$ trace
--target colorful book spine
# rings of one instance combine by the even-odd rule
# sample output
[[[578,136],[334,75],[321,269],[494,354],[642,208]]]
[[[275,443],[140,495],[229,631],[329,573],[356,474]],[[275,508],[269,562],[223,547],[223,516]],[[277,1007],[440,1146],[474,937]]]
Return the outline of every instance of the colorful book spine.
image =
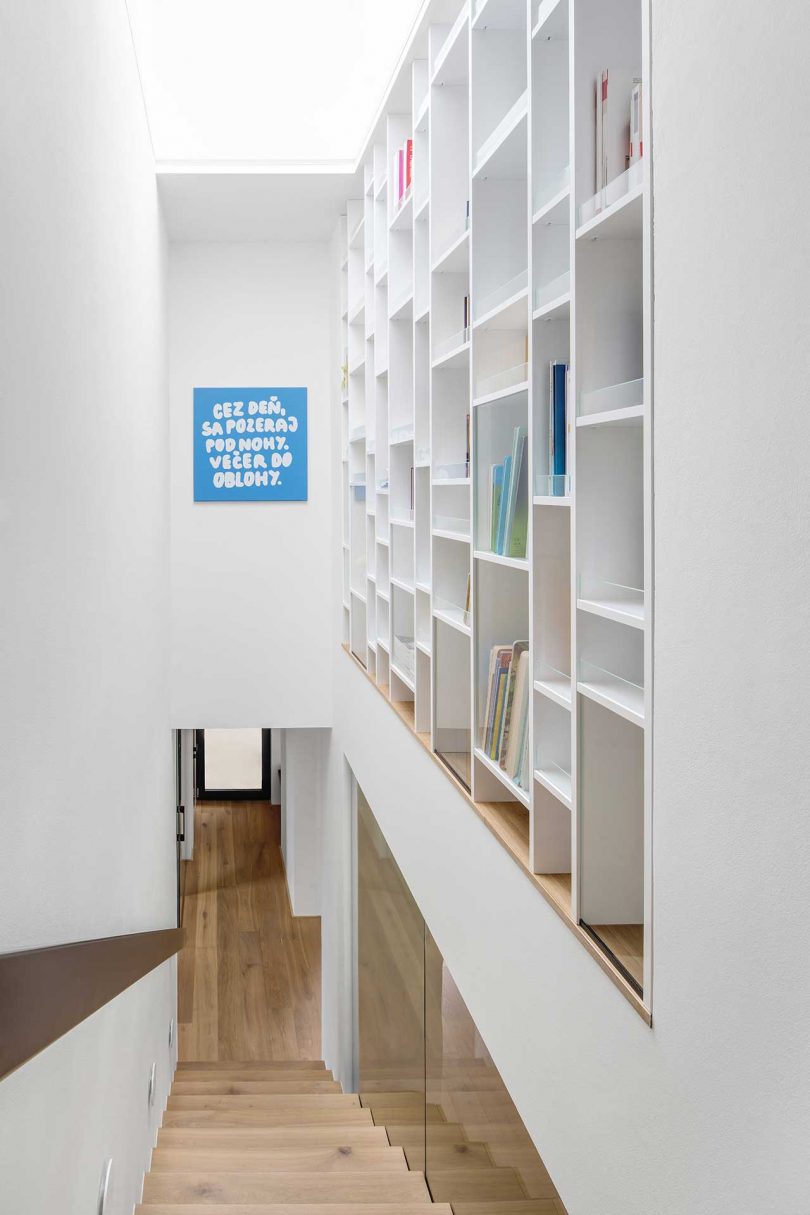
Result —
[[[565,475],[566,469],[566,393],[567,365],[563,363],[554,363],[553,428],[553,466],[552,471],[555,478]]]
[[[514,558],[525,559],[527,550],[529,502],[528,471],[528,458],[527,443],[525,435],[521,446],[520,459],[516,481],[516,489],[509,531],[509,537],[506,554]]]
[[[513,442],[511,460],[511,473],[505,519],[502,547],[498,551],[504,555],[517,556],[512,550],[513,528],[517,504],[517,498],[520,487],[521,472],[525,461],[525,451],[527,432],[525,427],[519,426],[513,430]]]
[[[503,467],[503,487],[501,495],[497,529],[496,546],[493,551],[499,555],[503,555],[506,529],[507,509],[509,499],[512,467],[512,457],[507,455]]]
[[[503,492],[504,474],[504,465],[492,465],[491,472],[490,531],[490,550],[497,553],[497,524],[500,517],[500,505]]]
[[[497,761],[498,755],[498,746],[505,704],[505,698],[512,653],[511,647],[504,647],[500,649],[496,666],[496,685],[494,691],[494,709],[492,727],[490,732],[488,752],[489,758]]]
[[[405,147],[405,190],[408,191],[412,185],[413,157],[413,139],[409,138],[406,142]]]

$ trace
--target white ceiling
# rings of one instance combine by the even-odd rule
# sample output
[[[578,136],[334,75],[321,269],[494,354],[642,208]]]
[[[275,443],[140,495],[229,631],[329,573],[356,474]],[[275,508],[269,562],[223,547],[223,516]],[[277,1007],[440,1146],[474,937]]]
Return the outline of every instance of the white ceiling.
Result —
[[[158,168],[158,182],[169,239],[177,241],[218,241],[233,242],[278,240],[291,241],[327,241],[332,237],[339,216],[345,209],[346,199],[358,193],[356,178],[344,173],[297,173],[184,170]]]
[[[418,0],[127,0],[156,159],[162,161],[327,163],[348,165],[358,154],[422,3]]]

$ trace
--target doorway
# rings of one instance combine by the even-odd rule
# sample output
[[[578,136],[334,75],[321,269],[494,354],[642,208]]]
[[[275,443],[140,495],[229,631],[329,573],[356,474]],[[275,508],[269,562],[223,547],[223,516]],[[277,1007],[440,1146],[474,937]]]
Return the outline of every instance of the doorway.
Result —
[[[269,801],[271,797],[272,766],[271,761],[271,730],[258,728],[248,729],[202,729],[196,731],[196,796],[198,801],[248,800]]]

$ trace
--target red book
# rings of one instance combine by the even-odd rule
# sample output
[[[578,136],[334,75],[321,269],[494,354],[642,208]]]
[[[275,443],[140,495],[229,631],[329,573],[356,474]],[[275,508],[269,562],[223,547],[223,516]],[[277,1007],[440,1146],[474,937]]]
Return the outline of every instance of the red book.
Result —
[[[413,142],[412,137],[406,140],[405,159],[405,187],[406,191],[412,186]]]

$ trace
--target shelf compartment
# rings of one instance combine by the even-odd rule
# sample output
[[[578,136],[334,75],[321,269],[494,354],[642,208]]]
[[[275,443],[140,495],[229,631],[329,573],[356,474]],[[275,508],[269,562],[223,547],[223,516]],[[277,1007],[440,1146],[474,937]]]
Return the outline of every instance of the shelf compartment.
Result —
[[[466,227],[444,250],[434,263],[431,271],[435,274],[455,273],[459,275],[469,270],[469,227]]]
[[[392,428],[390,435],[390,446],[396,446],[413,442],[414,438],[414,426],[411,424],[404,424]]]
[[[470,328],[467,327],[436,344],[433,349],[432,362],[433,368],[444,366],[457,366],[467,361],[470,344]]]
[[[432,68],[430,81],[432,85],[457,85],[467,82],[468,72],[467,39],[462,36],[468,24],[469,17],[468,8],[465,4],[436,54]]]
[[[571,276],[569,271],[565,271],[554,279],[536,288],[533,295],[534,316],[543,315],[548,315],[550,305],[562,305],[564,301],[570,301]]]
[[[528,809],[530,805],[530,794],[508,776],[506,772],[480,748],[476,746],[474,752],[475,757],[500,783],[513,797]]]
[[[580,577],[579,593],[577,601],[577,609],[638,629],[643,629],[645,625],[644,589],[598,579]]]
[[[411,185],[403,195],[402,199],[398,201],[395,212],[393,211],[389,225],[390,231],[399,231],[411,228],[413,224],[413,185]]]
[[[538,472],[534,476],[534,501],[536,505],[560,503],[570,505],[571,483],[571,478],[569,474],[562,474],[550,475]]]
[[[389,320],[401,320],[412,319],[413,315],[413,300],[414,294],[412,285],[410,285],[402,291],[398,299],[392,303],[389,313]]]
[[[539,660],[536,663],[534,686],[535,692],[548,698],[561,707],[570,711],[572,704],[572,681],[570,675],[558,670],[546,662]]]
[[[572,785],[571,774],[549,761],[545,766],[534,770],[534,780],[540,784],[570,810],[572,806]]]
[[[585,924],[596,926],[634,925],[641,943],[644,914],[644,733],[599,704],[582,696],[580,707],[580,754],[577,783],[579,822],[580,916]],[[603,941],[610,938],[601,926],[597,934]]]
[[[474,10],[473,21],[473,28],[493,29],[523,31],[526,25],[526,9],[525,0],[477,0]]]
[[[556,180],[548,186],[541,200],[537,201],[532,218],[533,225],[554,224],[560,224],[567,223],[569,217],[570,201],[570,166],[566,167]]]
[[[435,618],[442,621],[447,625],[459,631],[467,636],[471,636],[471,614],[469,609],[435,595],[433,601],[433,614]]]
[[[482,299],[476,311],[475,328],[514,329],[525,327],[527,323],[528,269],[521,271]]]
[[[432,530],[434,535],[449,540],[469,544],[471,535],[469,518],[438,515],[433,518]]]
[[[435,615],[434,609],[433,646],[434,679],[433,700],[433,750],[469,791],[471,787],[471,696],[470,631]]]
[[[594,424],[595,419],[606,420],[611,415],[628,418],[641,416],[644,409],[645,386],[643,377],[621,383],[580,393],[577,425]]]
[[[525,179],[527,171],[527,136],[528,90],[524,90],[501,121],[484,141],[476,154],[473,178],[483,177],[509,179]]]
[[[639,425],[643,423],[645,411],[644,406],[640,405],[602,412],[577,418],[576,422],[577,428],[600,426],[618,426]]]
[[[516,570],[527,571],[529,567],[528,559],[516,558],[505,556],[485,550],[476,550],[474,555],[477,560],[510,568]]]
[[[399,635],[394,635],[391,656],[392,667],[403,681],[413,690],[415,675],[415,642],[413,636]]]
[[[576,233],[577,240],[588,237],[592,239],[624,239],[641,237],[643,214],[644,163],[642,158],[579,207],[579,226]]]
[[[606,709],[617,714],[632,724],[643,727],[645,723],[644,691],[643,687],[616,674],[583,659],[580,664],[580,668],[577,689],[579,693]]]
[[[531,32],[532,39],[539,38],[546,40],[568,40],[568,5],[566,0],[542,0],[538,7],[536,19]]]
[[[444,463],[436,466],[433,471],[433,482],[434,486],[447,485],[469,484],[469,469],[466,463]]]
[[[476,382],[476,395],[474,401],[475,406],[490,404],[505,397],[515,395],[522,392],[528,392],[529,363],[523,362],[507,369],[485,377]]]

